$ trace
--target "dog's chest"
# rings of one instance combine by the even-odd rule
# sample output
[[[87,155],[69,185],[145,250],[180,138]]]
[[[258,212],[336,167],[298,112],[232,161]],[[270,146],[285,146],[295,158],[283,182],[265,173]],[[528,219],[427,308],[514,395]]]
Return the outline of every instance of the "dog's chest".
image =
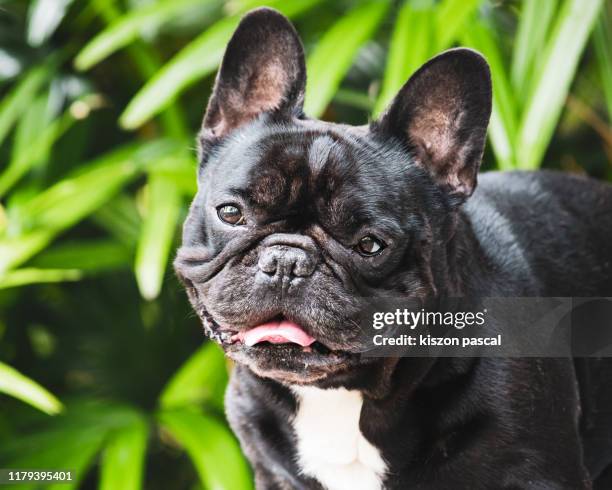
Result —
[[[377,490],[382,487],[381,483],[386,469],[386,465],[377,449],[360,433],[359,422],[363,400],[360,392],[343,389],[324,390],[312,387],[293,387],[298,400],[298,409],[293,421],[293,425],[297,440],[298,464],[303,473],[318,480],[327,490]]]

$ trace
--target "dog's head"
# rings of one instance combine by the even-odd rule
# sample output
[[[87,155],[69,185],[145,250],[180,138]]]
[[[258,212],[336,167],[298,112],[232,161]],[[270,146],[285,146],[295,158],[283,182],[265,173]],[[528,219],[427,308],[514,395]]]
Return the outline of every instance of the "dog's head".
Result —
[[[184,226],[183,244],[174,265],[209,335],[222,345],[229,356],[261,375],[293,383],[310,383],[341,376],[369,362],[359,354],[361,333],[358,319],[366,298],[385,292],[427,298],[436,294],[436,278],[444,276],[444,249],[450,237],[457,209],[475,188],[491,106],[491,86],[488,66],[480,55],[468,49],[448,50],[427,63],[405,84],[382,117],[367,127],[351,127],[308,119],[302,112],[306,76],[303,47],[292,25],[274,10],[258,9],[245,16],[228,45],[205,116],[199,140],[199,188]]]

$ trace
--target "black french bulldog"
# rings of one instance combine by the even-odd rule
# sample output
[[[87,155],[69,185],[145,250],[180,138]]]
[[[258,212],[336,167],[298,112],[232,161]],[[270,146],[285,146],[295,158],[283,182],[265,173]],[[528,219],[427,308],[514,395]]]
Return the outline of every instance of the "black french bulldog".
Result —
[[[411,77],[381,117],[366,127],[353,127],[309,119],[302,111],[306,74],[302,45],[293,27],[279,12],[260,8],[245,16],[227,47],[199,136],[199,190],[190,209],[175,267],[207,331],[236,363],[226,400],[228,417],[253,467],[258,489],[573,489],[612,489],[612,363],[602,360],[474,358],[366,358],[356,348],[361,298],[386,291],[424,299],[447,296],[612,296],[612,187],[593,180],[550,172],[484,173],[475,189],[491,107],[491,80],[487,62],[473,50],[455,48],[430,60]]]

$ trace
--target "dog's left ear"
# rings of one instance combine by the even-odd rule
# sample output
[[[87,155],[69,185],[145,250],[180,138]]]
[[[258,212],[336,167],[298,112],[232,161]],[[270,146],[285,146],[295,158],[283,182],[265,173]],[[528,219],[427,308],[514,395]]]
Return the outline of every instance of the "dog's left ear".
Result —
[[[289,21],[277,11],[267,8],[260,8],[250,12],[243,17],[227,46],[203,122],[201,136],[202,143],[218,140],[265,112],[273,112],[279,114],[299,114],[302,109],[306,76],[303,48],[297,33]]]
[[[477,175],[484,148],[487,127],[491,111],[492,93],[490,71],[487,63],[481,55],[469,49],[459,48],[444,52],[423,65],[402,88],[385,113],[371,127],[372,131],[397,138],[409,149],[418,164],[426,168],[440,187],[450,194],[454,202],[461,203],[470,196],[476,187]]]

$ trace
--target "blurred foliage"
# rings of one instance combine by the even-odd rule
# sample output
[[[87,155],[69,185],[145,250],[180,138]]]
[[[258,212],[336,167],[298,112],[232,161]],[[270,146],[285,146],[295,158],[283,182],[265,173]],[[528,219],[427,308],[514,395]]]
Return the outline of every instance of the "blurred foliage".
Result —
[[[169,268],[187,206],[196,189],[194,139],[227,40],[244,12],[262,4],[277,8],[293,19],[303,38],[308,56],[307,114],[329,120],[360,124],[379,114],[410,74],[432,55],[455,45],[470,46],[484,53],[491,65],[494,84],[494,107],[484,168],[533,169],[544,166],[612,179],[612,12],[603,0],[404,0],[267,0],[41,0],[0,2],[0,393],[0,467],[65,468],[77,471],[75,483],[60,488],[140,489],[244,489],[252,487],[250,472],[223,418],[222,398],[227,379],[226,362],[217,347],[202,342],[199,326]]]

